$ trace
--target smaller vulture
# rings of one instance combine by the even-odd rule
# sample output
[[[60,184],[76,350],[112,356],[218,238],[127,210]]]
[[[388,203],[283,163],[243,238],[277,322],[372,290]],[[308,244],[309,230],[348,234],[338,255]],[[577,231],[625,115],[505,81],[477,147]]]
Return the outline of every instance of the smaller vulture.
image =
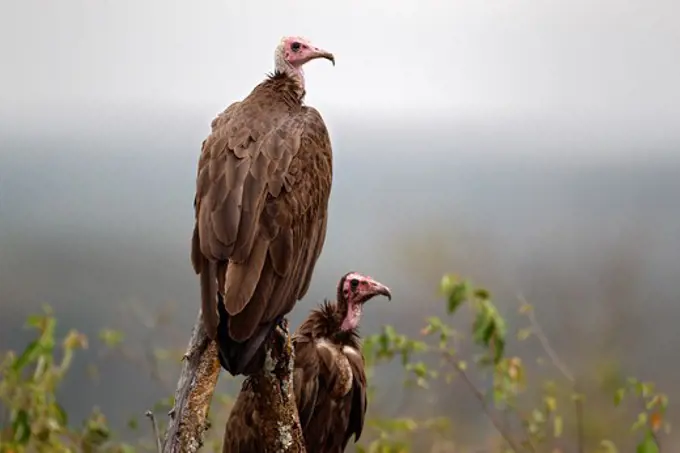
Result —
[[[353,435],[358,442],[363,429],[365,412],[367,408],[365,369],[358,328],[364,304],[379,294],[391,299],[391,293],[388,287],[369,277],[356,272],[349,272],[340,279],[337,290],[337,302],[326,301],[317,308],[313,310],[297,330],[292,340],[295,351],[294,376],[294,388],[299,415],[307,451],[317,453],[343,453]],[[258,431],[258,415],[255,409],[257,397],[245,383],[227,421],[223,444],[223,453],[253,453],[265,451],[261,436]]]

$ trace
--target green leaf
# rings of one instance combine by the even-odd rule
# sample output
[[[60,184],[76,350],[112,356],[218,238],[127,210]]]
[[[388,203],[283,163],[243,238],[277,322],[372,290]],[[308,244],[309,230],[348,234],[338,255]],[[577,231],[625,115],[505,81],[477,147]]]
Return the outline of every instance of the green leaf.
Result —
[[[517,337],[519,341],[523,341],[529,338],[533,332],[531,328],[523,328],[518,331],[517,336]]]
[[[540,411],[538,409],[534,409],[532,412],[532,416],[534,420],[538,423],[542,423],[545,421],[544,414]]]
[[[36,360],[40,353],[40,344],[37,340],[30,343],[21,355],[14,362],[11,369],[15,372],[19,372],[28,364]]]
[[[637,415],[637,420],[632,426],[632,431],[635,431],[642,427],[647,423],[648,417],[647,413],[643,412],[642,412]]]
[[[649,411],[653,409],[660,401],[660,399],[659,395],[656,395],[650,399],[646,404],[645,406],[647,411]]]
[[[488,300],[492,297],[489,291],[483,288],[478,288],[474,290],[474,297],[481,300]]]
[[[626,391],[625,388],[621,388],[616,391],[614,398],[614,405],[618,407],[621,403],[625,396]]]
[[[498,364],[503,357],[505,348],[505,342],[503,338],[499,336],[495,336],[493,341],[494,345],[494,364]]]
[[[88,344],[86,336],[74,330],[71,330],[66,337],[63,342],[64,348],[72,350],[77,348],[79,349],[83,349],[87,348]]]
[[[428,372],[427,366],[422,362],[420,362],[413,364],[408,364],[410,365],[406,368],[409,369],[420,378],[423,378],[427,376]]]
[[[102,329],[99,334],[100,340],[104,342],[108,347],[112,348],[116,346],[121,343],[124,339],[124,335],[122,332],[111,329]]]
[[[61,427],[66,427],[68,424],[68,416],[66,412],[60,404],[55,402],[55,408],[57,415],[57,420]]]
[[[44,319],[45,322],[41,333],[40,342],[44,352],[51,354],[54,348],[55,342],[54,338],[56,326],[56,318],[48,317]]]
[[[639,395],[645,398],[654,392],[655,387],[654,383],[646,382],[638,382],[637,384]]]
[[[441,319],[437,317],[431,317],[426,320],[428,321],[425,327],[422,332],[424,335],[430,335],[441,331],[443,326]],[[445,336],[445,332],[441,332],[442,335]]]
[[[551,396],[547,396],[545,397],[544,398],[544,403],[546,407],[547,411],[551,413],[556,411],[557,407],[557,399]]]
[[[448,301],[447,308],[448,314],[453,314],[460,306],[466,299],[468,291],[468,285],[465,281],[457,284],[453,287],[448,295]]]
[[[652,435],[648,432],[643,441],[637,446],[636,453],[659,453],[659,448]]]
[[[480,310],[476,315],[475,320],[472,327],[473,331],[473,338],[475,342],[479,344],[483,344],[488,329],[492,322],[492,321],[484,311]]]
[[[558,415],[554,417],[553,424],[553,434],[555,438],[559,438],[562,434],[563,430],[563,420],[561,416]]]
[[[120,453],[135,453],[136,450],[135,449],[132,445],[125,443],[124,443],[120,445]]]
[[[598,452],[603,453],[618,453],[618,450],[616,446],[612,441],[608,440],[602,440],[600,444],[600,449],[599,447]]]
[[[447,296],[449,295],[454,287],[457,283],[457,279],[454,275],[448,274],[443,276],[440,282],[440,291],[442,295]]]
[[[12,425],[12,430],[14,434],[14,441],[20,444],[27,444],[30,438],[31,434],[31,430],[28,412],[22,409],[18,411],[18,412],[14,418]]]

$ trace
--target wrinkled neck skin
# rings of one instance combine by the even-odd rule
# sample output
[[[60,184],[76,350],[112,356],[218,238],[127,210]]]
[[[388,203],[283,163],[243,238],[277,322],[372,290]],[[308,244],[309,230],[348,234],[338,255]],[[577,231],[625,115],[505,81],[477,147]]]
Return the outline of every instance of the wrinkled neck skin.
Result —
[[[344,315],[340,328],[343,331],[348,331],[357,329],[359,325],[361,319],[362,311],[362,304],[359,303],[355,304],[348,300],[346,311],[342,309],[341,313]]]
[[[284,73],[297,82],[299,88],[297,91],[297,93],[300,98],[304,95],[305,89],[305,85],[304,72],[302,67],[296,67],[292,65],[287,61],[282,53],[277,53],[275,61],[275,70],[279,72]]]

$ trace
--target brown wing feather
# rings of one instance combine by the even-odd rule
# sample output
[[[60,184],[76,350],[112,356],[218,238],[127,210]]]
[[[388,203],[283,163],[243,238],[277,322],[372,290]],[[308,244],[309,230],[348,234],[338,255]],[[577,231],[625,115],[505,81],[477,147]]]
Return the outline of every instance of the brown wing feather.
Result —
[[[353,375],[351,387],[348,393],[339,398],[333,396],[333,390],[342,378],[337,359],[328,347],[318,347],[312,338],[298,336],[294,339],[295,353],[294,389],[296,393],[297,405],[306,445],[308,451],[328,453],[342,453],[353,435],[357,441],[362,433],[366,408],[366,380],[363,357],[359,354],[343,354],[347,357]]]
[[[319,385],[318,379],[320,364],[313,342],[306,338],[294,340],[295,356],[294,381],[293,381],[296,400],[301,426],[304,431],[308,425],[313,415],[316,404]]]
[[[212,134],[204,141],[198,170],[196,199],[196,225],[192,242],[192,262],[197,273],[216,272],[207,262],[226,262],[226,275],[220,274],[215,277],[224,284],[216,289],[224,292],[224,305],[229,316],[230,336],[239,342],[249,338],[260,324],[269,322],[291,310],[295,302],[305,295],[325,238],[326,216],[332,177],[332,152],[327,130],[319,113],[311,107],[292,107],[285,103],[266,103],[254,96],[257,87],[248,99],[231,105],[212,122]],[[202,299],[205,323],[210,336],[214,339],[218,318],[215,299],[204,289]]]
[[[249,381],[245,381],[234,405],[231,410],[229,417],[227,421],[223,438],[222,453],[260,453],[265,451],[265,446],[262,440],[259,429],[260,424],[256,401],[257,396],[251,389]]]
[[[351,396],[351,406],[346,434],[342,446],[343,452],[353,434],[355,442],[359,440],[363,430],[365,415],[367,407],[366,389],[367,385],[363,355],[359,356],[348,354],[347,356],[351,367],[354,379],[352,389],[350,392]]]

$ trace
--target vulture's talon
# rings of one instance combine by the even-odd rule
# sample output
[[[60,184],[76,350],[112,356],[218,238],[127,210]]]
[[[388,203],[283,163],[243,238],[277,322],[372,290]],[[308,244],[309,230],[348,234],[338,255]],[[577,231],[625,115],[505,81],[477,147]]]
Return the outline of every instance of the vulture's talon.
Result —
[[[288,329],[288,322],[285,316],[279,316],[276,321],[277,326],[278,326],[287,336],[289,332]]]

